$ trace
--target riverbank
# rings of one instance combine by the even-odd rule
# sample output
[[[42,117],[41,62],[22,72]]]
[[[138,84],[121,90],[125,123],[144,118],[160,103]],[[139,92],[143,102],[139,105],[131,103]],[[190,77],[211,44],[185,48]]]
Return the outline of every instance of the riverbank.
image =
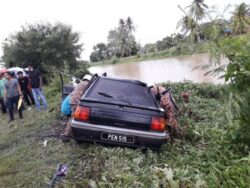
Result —
[[[195,44],[189,43],[191,44],[185,43],[180,44],[177,46],[173,47],[169,49],[164,50],[152,53],[141,54],[139,55],[121,58],[112,58],[109,60],[105,60],[103,61],[90,63],[90,66],[98,66],[114,64],[129,63],[133,63],[141,61],[154,60],[162,59],[170,57],[174,57],[186,55],[198,54],[203,53],[207,53],[208,51],[208,43],[204,42],[202,43]]]
[[[231,127],[223,117],[223,113],[227,107],[227,91],[226,86],[216,86],[208,84],[194,84],[186,82],[187,83],[166,83],[165,86],[173,89],[177,103],[180,107],[182,103],[180,95],[183,90],[191,90],[190,106],[193,114],[192,118],[187,118],[185,114],[179,118],[179,122],[183,125],[188,122],[189,127],[186,132],[185,137],[177,139],[172,143],[167,143],[163,145],[158,153],[150,151],[144,153],[140,150],[135,150],[126,148],[112,147],[105,147],[101,145],[87,144],[78,144],[73,141],[64,144],[60,140],[59,136],[66,123],[58,118],[60,98],[59,87],[51,86],[45,89],[50,106],[50,111],[43,112],[27,111],[24,114],[24,120],[17,120],[11,124],[7,124],[7,116],[1,116],[0,127],[0,187],[8,188],[9,187],[46,187],[48,182],[52,178],[56,168],[59,163],[68,163],[69,171],[65,180],[60,183],[59,187],[248,187],[250,176],[249,164],[250,158],[249,154],[243,152],[233,143],[230,134]]]

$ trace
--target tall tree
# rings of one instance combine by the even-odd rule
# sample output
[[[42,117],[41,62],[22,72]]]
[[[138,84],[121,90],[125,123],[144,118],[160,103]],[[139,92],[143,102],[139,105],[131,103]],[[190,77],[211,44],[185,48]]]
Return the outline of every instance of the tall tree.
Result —
[[[135,32],[136,28],[135,30],[135,26],[132,19],[130,18],[132,17],[128,17],[126,21],[127,29],[128,27],[128,31],[131,35],[132,32]]]
[[[113,29],[115,30],[110,30],[107,38],[108,42],[107,46],[108,46],[109,51],[110,51],[112,56],[118,56],[118,54],[122,54],[120,52],[120,35],[118,31],[118,29]]]
[[[188,33],[190,33],[189,35],[192,42],[195,42],[196,37],[198,34],[197,29],[198,31],[198,26],[197,21],[195,21],[192,17],[192,16],[187,13],[186,12],[180,5],[178,5],[179,9],[184,13],[184,15],[181,19],[177,24],[177,28],[181,28],[181,32],[183,32],[183,36],[184,36]]]
[[[124,19],[122,18],[120,19],[119,20],[119,28],[121,33],[125,32],[126,28],[126,23]]]
[[[71,72],[78,68],[80,56],[82,51],[82,44],[79,43],[79,39],[80,37],[78,33],[72,31],[71,26],[60,23],[53,25],[46,23],[37,23],[39,24],[34,24],[23,26],[21,30],[15,34],[8,37],[3,44],[3,54],[2,59],[8,67],[14,66],[27,67],[28,65],[32,65],[38,67],[42,73],[46,74],[50,73],[50,66],[54,66],[58,68],[63,69],[66,64],[69,67]]]
[[[110,57],[108,50],[108,49],[105,43],[99,43],[93,47],[93,50],[95,50],[91,53],[90,57],[90,61],[93,62],[101,61],[107,59],[111,58]]]
[[[204,0],[193,0],[193,2],[186,8],[189,8],[189,15],[197,22],[201,20],[206,16],[206,12],[208,8],[208,7],[204,2]]]
[[[102,46],[98,45],[94,46],[93,51],[91,54],[90,58],[91,62],[99,61],[109,59],[113,56],[120,57],[125,57],[138,54],[137,53],[139,48],[139,46],[135,40],[134,32],[136,31],[135,26],[133,21],[130,16],[126,18],[128,19],[121,18],[118,23],[118,27],[114,29],[110,30],[107,38],[108,42],[106,45],[105,44],[102,43]],[[104,48],[104,44],[105,46],[105,50]]]
[[[234,34],[242,34],[246,33],[249,28],[250,30],[250,6],[249,6],[245,3],[241,3],[240,5],[236,6],[235,10],[231,13],[233,14],[231,18],[232,22],[232,26]]]
[[[119,24],[118,29],[111,30],[109,33],[108,40],[108,47],[110,48],[114,55],[123,57],[129,56],[135,53],[136,46],[135,38],[133,34],[134,31],[135,33],[135,27],[133,22],[131,18],[129,16],[126,20],[122,18],[122,19],[119,20]]]
[[[180,6],[178,6],[180,10],[184,13],[184,15],[180,21],[179,20],[178,26],[182,28],[182,33],[184,30],[184,35],[188,33],[190,30],[190,37],[192,42],[196,42],[199,41],[200,35],[203,35],[201,30],[199,27],[200,21],[206,17],[208,7],[204,2],[204,0],[193,0],[193,1],[190,6],[185,7],[189,10],[187,12]]]

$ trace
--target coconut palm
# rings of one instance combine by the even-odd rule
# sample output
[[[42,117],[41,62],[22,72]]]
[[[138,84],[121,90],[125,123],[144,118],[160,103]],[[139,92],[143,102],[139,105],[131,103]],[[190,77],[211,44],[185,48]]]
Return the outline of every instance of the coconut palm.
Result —
[[[208,7],[204,2],[204,0],[195,0],[186,8],[189,8],[189,15],[197,22],[201,20],[206,16],[206,12],[208,8]]]
[[[124,19],[122,18],[120,19],[119,20],[119,29],[122,34],[126,31],[126,23]]]
[[[235,10],[232,12],[233,16],[231,18],[232,22],[232,26],[234,34],[242,34],[246,33],[249,28],[250,30],[250,6],[244,3],[239,4],[241,5],[236,6]]]
[[[190,16],[183,16],[181,20],[178,23],[177,27],[181,27],[181,32],[185,33],[182,35],[185,36],[188,32],[193,33],[195,30],[197,24],[196,23]]]
[[[133,22],[130,16],[126,20],[122,18],[119,21],[119,25],[118,29],[119,33],[119,44],[120,52],[122,57],[126,56],[130,56],[131,54],[131,47],[134,40],[133,34],[131,33],[135,31],[135,27]]]
[[[190,37],[192,42],[196,42],[199,41],[199,40],[201,32],[198,22],[204,18],[205,18],[208,7],[204,2],[204,0],[193,0],[193,2],[188,6],[184,9],[186,9],[187,7],[188,11],[187,13],[181,6],[178,6],[185,16],[179,21],[178,26],[180,26],[182,27],[182,31],[184,31],[184,35],[190,31]]]
[[[119,50],[120,52],[122,57],[125,56],[127,47],[128,46],[127,42],[128,34],[126,21],[122,18],[119,21],[119,29],[118,27],[119,31],[118,29],[119,33],[119,37],[118,44],[120,50]]]
[[[128,31],[130,34],[135,31],[135,27],[133,22],[131,18],[132,17],[128,17],[126,21],[126,24]]]
[[[113,55],[124,57],[126,56],[130,56],[132,52],[136,42],[135,41],[135,36],[134,38],[133,32],[135,31],[135,27],[133,22],[131,18],[129,17],[126,19],[122,19],[124,18],[119,19],[119,23],[118,28],[109,32],[108,41],[108,47],[113,53]]]
[[[197,33],[197,23],[190,15],[186,13],[184,9],[179,5],[178,4],[179,9],[184,13],[184,15],[181,20],[177,23],[177,28],[181,28],[181,32],[183,32],[183,36],[184,36],[188,33],[190,33],[190,37],[192,42],[195,42],[195,40]]]

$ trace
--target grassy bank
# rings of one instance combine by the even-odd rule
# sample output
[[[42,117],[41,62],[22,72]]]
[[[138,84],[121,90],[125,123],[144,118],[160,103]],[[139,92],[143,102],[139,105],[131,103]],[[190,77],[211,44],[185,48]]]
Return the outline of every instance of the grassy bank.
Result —
[[[54,95],[57,89],[51,89],[47,90],[47,94],[52,110],[45,112],[26,111],[24,115],[25,119],[23,121],[17,120],[12,124],[7,124],[7,117],[1,115],[0,130],[0,187],[6,188],[11,187],[35,187],[33,188],[45,187],[53,175],[58,163],[67,163],[69,167],[69,172],[65,180],[60,183],[57,187],[166,187],[248,187],[250,184],[250,158],[249,154],[242,152],[231,140],[230,132],[232,128],[223,117],[222,113],[227,107],[225,102],[226,98],[226,88],[223,86],[216,86],[205,84],[178,83],[174,84],[164,84],[174,89],[174,94],[178,104],[182,104],[180,95],[183,90],[191,90],[192,94],[190,101],[190,106],[193,112],[192,118],[188,118],[186,114],[182,115],[179,120],[182,124],[188,123],[189,127],[184,138],[175,139],[173,143],[167,143],[163,145],[158,153],[150,151],[143,153],[143,151],[116,147],[112,148],[99,145],[85,144],[78,145],[73,141],[65,144],[60,141],[59,136],[65,125],[63,121],[59,120],[57,114],[59,102],[59,94]],[[43,145],[47,139],[47,146]]]
[[[152,53],[140,54],[141,55],[127,57],[121,58],[111,58],[110,60],[106,60],[98,62],[92,63],[89,65],[94,66],[98,66],[111,64],[126,63],[132,63],[142,61],[151,60],[162,59],[166,58],[171,57],[186,55],[190,55],[195,54],[204,53],[208,52],[208,43],[203,42],[205,43],[192,44],[184,43],[177,46],[173,47],[169,49],[164,50]]]

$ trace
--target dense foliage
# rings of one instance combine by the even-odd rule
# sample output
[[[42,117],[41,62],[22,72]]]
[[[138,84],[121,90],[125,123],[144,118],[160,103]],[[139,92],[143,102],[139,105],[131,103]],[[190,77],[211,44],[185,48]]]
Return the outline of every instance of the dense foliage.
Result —
[[[224,75],[225,81],[227,81],[230,87],[230,90],[232,94],[231,102],[232,104],[231,108],[228,109],[231,114],[230,117],[233,117],[233,122],[237,131],[237,133],[233,132],[235,138],[237,142],[241,142],[245,144],[250,145],[250,102],[249,98],[250,94],[250,57],[249,53],[250,45],[250,34],[235,37],[227,38],[215,42],[214,46],[210,49],[214,52],[213,56],[214,63],[218,68],[216,69],[220,70],[220,69],[224,70]],[[221,57],[225,57],[229,62],[226,64],[221,62]]]
[[[171,48],[177,45],[180,40],[182,39],[182,35],[181,35],[178,33],[179,34],[175,35],[168,36],[164,38],[163,39],[156,42],[156,47],[157,51],[159,51]]]
[[[241,3],[240,5],[236,6],[234,12],[233,10],[233,14],[231,18],[232,26],[234,34],[243,34],[247,33],[250,29],[250,6],[245,3]]]
[[[229,20],[224,19],[223,15],[220,15],[216,9],[210,8],[204,3],[204,0],[194,0],[188,7],[182,8],[179,4],[179,8],[183,14],[182,18],[181,18],[177,24],[177,28],[180,29],[180,33],[176,34],[173,34],[162,39],[153,44],[146,44],[144,47],[144,51],[148,53],[165,50],[173,47],[178,46],[185,44],[192,43],[197,43],[206,42],[214,39],[214,28],[218,29],[217,30],[217,34],[221,37],[225,37],[228,35],[237,35],[247,33],[250,29],[250,8],[248,4],[242,3],[236,6]],[[212,19],[212,14],[217,15]]]
[[[111,53],[110,55],[109,50],[105,43],[99,43],[97,44],[93,47],[93,51],[94,50],[90,55],[90,60],[91,62],[104,61],[102,60],[110,59],[111,57]]]
[[[82,44],[79,43],[79,39],[80,37],[78,33],[72,31],[71,26],[65,25],[61,23],[56,24],[52,25],[48,23],[40,23],[36,24],[33,24],[22,27],[22,30],[8,37],[3,44],[3,54],[2,59],[5,63],[7,67],[12,67],[17,66],[26,68],[29,65],[39,68],[43,74],[46,74],[46,78],[51,75],[51,66],[55,67],[62,70],[67,66],[71,72],[79,68],[80,67],[84,67],[83,62],[79,60],[82,50]]]
[[[136,55],[138,51],[138,45],[135,39],[135,37],[133,33],[135,32],[135,27],[133,22],[131,18],[129,17],[125,20],[126,19],[121,19],[120,18],[118,27],[112,30],[110,30],[107,38],[108,42],[107,44],[103,43],[99,43],[93,47],[93,51],[90,56],[90,60],[91,62],[95,62],[104,60],[108,60],[112,57],[126,57],[134,55]]]

